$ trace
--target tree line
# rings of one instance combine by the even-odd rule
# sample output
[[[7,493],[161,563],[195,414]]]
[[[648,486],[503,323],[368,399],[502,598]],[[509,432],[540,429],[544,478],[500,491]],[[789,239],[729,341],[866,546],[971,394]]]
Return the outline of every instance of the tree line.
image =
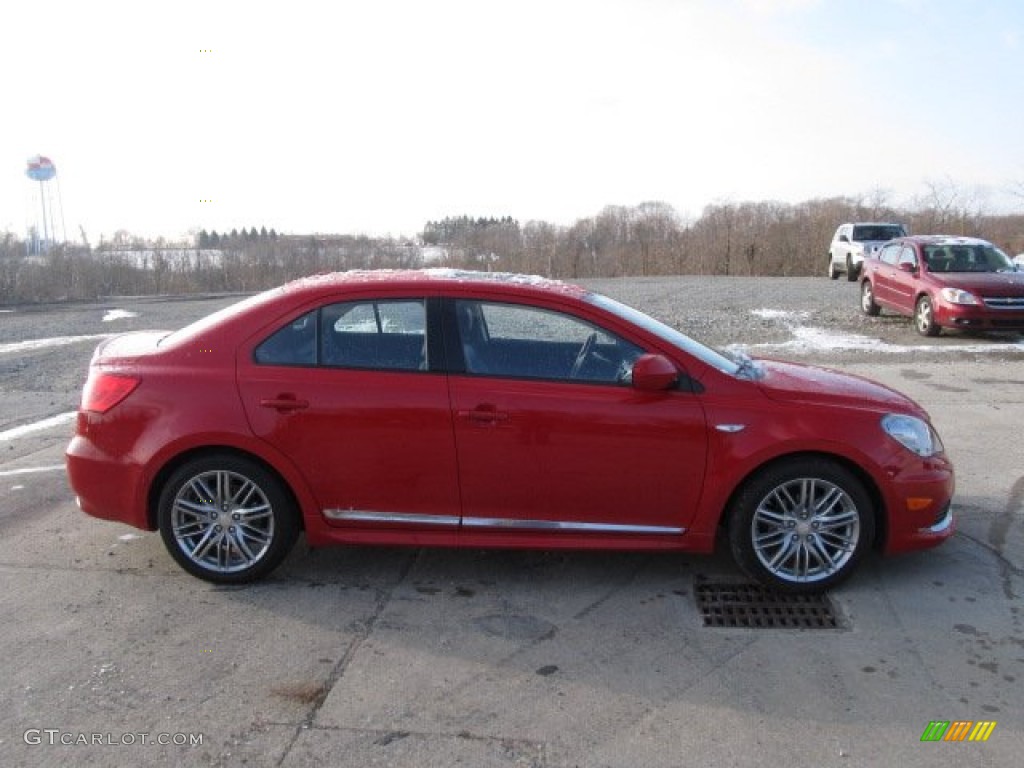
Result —
[[[120,230],[109,243],[58,246],[43,256],[27,256],[25,242],[9,232],[0,234],[0,304],[87,299],[116,295],[260,290],[300,276],[335,270],[438,266],[533,273],[562,279],[675,274],[756,276],[825,275],[827,249],[837,225],[849,221],[898,221],[907,225],[912,233],[936,233],[983,237],[1012,255],[1024,251],[1024,213],[991,214],[969,194],[952,184],[931,184],[925,194],[903,208],[890,205],[885,194],[810,200],[802,203],[720,201],[706,206],[698,218],[687,219],[665,202],[646,202],[633,206],[610,206],[569,226],[540,221],[520,222],[512,216],[490,217],[455,216],[427,222],[416,238],[376,238],[348,235],[285,235],[263,226],[222,233],[202,230],[185,242],[147,241]]]

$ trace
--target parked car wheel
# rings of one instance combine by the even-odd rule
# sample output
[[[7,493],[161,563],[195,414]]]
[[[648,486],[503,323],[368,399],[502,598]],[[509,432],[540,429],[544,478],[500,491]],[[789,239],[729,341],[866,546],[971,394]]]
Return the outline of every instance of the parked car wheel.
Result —
[[[832,280],[837,280],[839,275],[838,271],[830,253],[828,256],[828,277]]]
[[[784,461],[768,468],[748,481],[734,501],[731,512],[729,534],[731,549],[737,564],[753,578],[787,592],[816,592],[839,583],[850,575],[871,544],[874,533],[873,506],[862,482],[847,469],[830,460],[812,457]]]
[[[878,316],[880,313],[880,307],[874,301],[872,284],[869,280],[865,280],[862,284],[861,293],[861,306],[863,313],[869,316]]]
[[[917,331],[922,335],[928,337],[933,337],[938,336],[941,331],[941,327],[935,322],[933,307],[931,300],[928,296],[921,296],[916,305],[914,318]]]
[[[846,279],[851,282],[856,281],[859,275],[859,269],[853,264],[851,256],[847,254],[846,261]]]
[[[211,582],[225,584],[249,582],[260,578],[277,566],[291,550],[298,532],[297,516],[292,502],[277,478],[257,463],[241,457],[228,454],[216,454],[189,461],[173,473],[164,486],[159,500],[158,521],[164,544],[177,562],[192,575]]]

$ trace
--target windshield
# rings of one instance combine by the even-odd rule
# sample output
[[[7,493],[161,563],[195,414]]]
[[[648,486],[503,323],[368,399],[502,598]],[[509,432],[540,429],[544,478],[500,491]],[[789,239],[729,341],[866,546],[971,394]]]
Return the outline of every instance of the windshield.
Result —
[[[737,375],[743,366],[722,354],[698,342],[677,330],[629,306],[603,295],[589,292],[584,298],[592,304],[613,314],[622,319],[642,328],[660,339],[711,366],[730,375]]]
[[[898,225],[862,225],[854,227],[852,237],[853,241],[861,242],[868,241],[886,241],[904,236],[906,234],[902,226]]]
[[[972,273],[1014,271],[1014,265],[1005,253],[989,244],[957,244],[955,245],[938,245],[925,247],[925,261],[930,271],[942,273]]]

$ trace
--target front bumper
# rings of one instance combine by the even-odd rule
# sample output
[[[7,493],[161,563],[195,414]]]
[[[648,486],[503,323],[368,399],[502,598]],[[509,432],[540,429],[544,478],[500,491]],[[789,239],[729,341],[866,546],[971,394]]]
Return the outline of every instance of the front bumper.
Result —
[[[953,535],[956,527],[952,501],[955,485],[952,465],[944,456],[924,459],[919,466],[896,474],[885,501],[888,512],[888,532],[883,550],[888,553],[904,552],[930,548],[940,544]]]
[[[940,326],[953,329],[978,330],[989,330],[1024,331],[1024,310],[1010,309],[995,309],[983,306],[973,305],[954,305],[941,302],[935,307],[935,320]]]

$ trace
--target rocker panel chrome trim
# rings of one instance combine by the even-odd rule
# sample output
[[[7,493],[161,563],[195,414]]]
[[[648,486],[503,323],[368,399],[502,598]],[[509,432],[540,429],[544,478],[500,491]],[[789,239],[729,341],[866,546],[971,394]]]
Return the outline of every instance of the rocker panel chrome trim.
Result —
[[[567,521],[467,517],[462,520],[463,528],[489,528],[587,533],[611,533],[661,535],[676,535],[684,533],[685,529],[680,527],[573,522]]]
[[[454,528],[459,526],[460,520],[459,516],[416,513],[379,512],[364,510],[342,509],[326,509],[322,511],[324,516],[333,521],[387,524],[401,524],[415,526],[432,526]]]

